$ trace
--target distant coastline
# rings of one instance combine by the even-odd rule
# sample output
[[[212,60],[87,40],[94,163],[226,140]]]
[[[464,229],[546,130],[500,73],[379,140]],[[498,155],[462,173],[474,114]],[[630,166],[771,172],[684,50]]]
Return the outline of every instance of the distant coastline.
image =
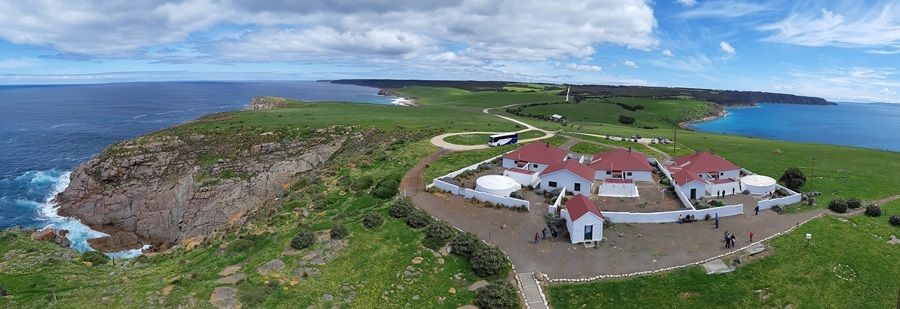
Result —
[[[389,89],[381,88],[376,95],[390,97],[395,98],[391,102],[391,104],[401,106],[419,106],[419,103],[413,98],[407,97],[400,94]]]

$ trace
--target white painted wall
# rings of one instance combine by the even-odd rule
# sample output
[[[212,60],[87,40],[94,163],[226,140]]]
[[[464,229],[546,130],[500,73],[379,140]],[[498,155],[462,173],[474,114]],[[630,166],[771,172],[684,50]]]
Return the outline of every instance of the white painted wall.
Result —
[[[553,173],[539,176],[541,185],[540,188],[549,191],[565,188],[566,192],[574,194],[579,193],[589,196],[592,189],[592,181],[584,179],[566,170],[561,170]],[[576,183],[580,183],[580,190],[576,192],[574,188]],[[552,187],[548,184],[553,181],[557,183],[556,187]]]
[[[622,171],[624,179],[631,179],[635,181],[639,181],[652,182],[653,180],[651,172],[645,171]],[[607,174],[607,170],[597,170],[595,173],[595,179],[601,180],[609,178],[612,178],[613,174]],[[628,173],[632,173],[629,177]]]
[[[664,212],[646,213],[616,212],[603,212],[604,216],[613,223],[662,223],[677,222],[680,214],[683,218],[690,214],[701,220],[708,214],[713,218],[717,213],[720,218],[729,216],[742,215],[744,209],[742,204],[736,205],[731,205],[698,210],[685,210]]]
[[[705,186],[706,192],[705,191],[706,196],[716,196],[718,191],[725,190],[725,195],[740,194],[742,193],[738,180],[733,182],[726,183],[720,184],[708,184]]]
[[[705,189],[706,185],[696,181],[693,181],[688,183],[683,186],[679,186],[675,188],[680,187],[681,191],[685,196],[685,197],[689,199],[691,195],[690,196],[691,189],[696,189],[696,198],[702,198],[706,193]]]
[[[534,171],[541,172],[550,165],[538,163],[530,163],[527,165],[520,168]],[[504,169],[519,168],[516,164],[514,159],[503,158],[502,166]]]
[[[768,209],[776,205],[785,206],[801,202],[802,198],[801,194],[786,188],[780,185],[776,184],[776,189],[784,189],[788,191],[790,195],[785,197],[775,199],[763,200],[758,202],[757,206],[762,210]]]
[[[548,213],[551,215],[557,215],[557,210],[561,207],[563,198],[565,195],[565,190],[562,190],[555,200],[553,204],[548,206]]]
[[[529,175],[515,172],[511,172],[507,170],[503,172],[503,175],[509,177],[513,179],[520,184],[524,186],[536,186],[539,184],[539,180],[538,173],[534,173]]]
[[[566,220],[571,243],[575,244],[592,241],[598,241],[602,240],[603,228],[603,219],[592,213],[588,212],[570,224],[569,223],[570,219]],[[584,231],[588,225],[592,226],[592,239],[585,239]]]
[[[464,197],[478,200],[484,202],[488,202],[509,207],[524,207],[530,210],[530,204],[527,200],[522,200],[509,197],[492,194],[471,189],[463,188],[435,178],[432,182],[432,186],[455,195],[460,195]]]
[[[673,182],[674,190],[679,199],[685,207],[691,209],[695,209],[695,208],[691,202],[688,197],[688,195],[686,195],[681,187]],[[689,189],[688,192],[689,194]]]

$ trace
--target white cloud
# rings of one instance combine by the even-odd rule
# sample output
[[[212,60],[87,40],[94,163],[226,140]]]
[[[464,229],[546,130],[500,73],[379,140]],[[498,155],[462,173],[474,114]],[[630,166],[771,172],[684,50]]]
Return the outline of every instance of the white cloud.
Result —
[[[41,62],[37,59],[31,58],[9,58],[0,60],[0,69],[18,69],[31,67],[38,66]]]
[[[634,61],[628,60],[626,60],[623,62],[623,66],[624,65],[631,68],[638,68],[638,66]]]
[[[730,43],[723,41],[721,41],[719,45],[721,50],[726,54],[726,58],[730,57],[736,54],[736,51]]]
[[[825,69],[813,72],[805,71],[794,71],[789,73],[793,80],[787,82],[796,92],[800,94],[824,97],[834,101],[890,102],[900,103],[900,96],[890,89],[900,88],[900,81],[895,70],[891,69],[856,67],[849,68],[839,68]]]
[[[692,9],[679,14],[678,16],[685,19],[704,18],[732,18],[758,14],[775,9],[774,4],[767,4],[741,1],[722,0],[718,1],[712,1],[706,2]]]
[[[662,54],[668,57],[675,57],[672,51],[668,49],[666,49],[662,51]]]
[[[691,7],[695,5],[696,4],[696,0],[676,0],[678,3],[685,7]]]
[[[697,73],[706,71],[709,66],[713,64],[713,61],[703,54],[698,54],[694,56],[688,56],[680,58],[674,58],[652,59],[648,61],[652,65],[664,68],[680,71]]]
[[[563,68],[571,71],[594,72],[602,72],[602,67],[595,65],[586,64],[568,63],[562,64],[557,62],[556,67],[559,68]]]
[[[760,26],[759,30],[772,33],[765,41],[806,46],[832,46],[858,48],[888,48],[888,50],[874,50],[873,53],[896,53],[893,49],[900,50],[900,8],[894,3],[888,3],[881,6],[873,7],[867,10],[851,10],[843,14],[831,10],[823,9],[817,13],[804,12],[792,14],[780,21]]]

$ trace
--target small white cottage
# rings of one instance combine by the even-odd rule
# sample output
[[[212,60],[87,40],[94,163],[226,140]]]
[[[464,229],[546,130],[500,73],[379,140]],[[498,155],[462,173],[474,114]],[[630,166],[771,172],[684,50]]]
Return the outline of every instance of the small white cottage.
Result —
[[[551,191],[564,188],[568,192],[574,194],[583,193],[581,194],[590,195],[592,191],[594,171],[589,167],[574,160],[569,160],[562,162],[553,164],[546,168],[540,175],[541,189]]]
[[[569,233],[571,243],[575,244],[602,240],[603,236],[603,224],[605,219],[592,200],[581,194],[577,194],[565,203],[566,208],[561,211],[561,217],[565,219]]]

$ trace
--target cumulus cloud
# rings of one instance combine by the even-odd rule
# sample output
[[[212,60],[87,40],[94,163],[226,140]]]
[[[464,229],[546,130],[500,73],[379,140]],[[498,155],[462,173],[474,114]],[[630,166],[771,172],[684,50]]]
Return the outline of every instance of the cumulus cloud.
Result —
[[[721,41],[719,45],[721,50],[726,54],[726,57],[730,57],[736,54],[736,51],[730,43],[723,41]]]
[[[633,61],[629,60],[625,60],[623,63],[623,65],[631,68],[638,68],[638,65]]]
[[[661,52],[664,56],[670,57],[674,57],[673,51],[666,49]]]
[[[900,7],[895,3],[887,3],[867,10],[855,10],[849,11],[844,14],[826,9],[816,12],[806,12],[794,13],[780,21],[763,25],[759,29],[772,34],[763,41],[775,42],[805,46],[830,46],[860,48],[889,48],[885,50],[872,50],[873,53],[893,54],[900,50]]]
[[[602,72],[602,67],[595,65],[586,64],[568,63],[562,64],[557,62],[556,67],[559,68],[563,68],[571,71],[592,72]]]

